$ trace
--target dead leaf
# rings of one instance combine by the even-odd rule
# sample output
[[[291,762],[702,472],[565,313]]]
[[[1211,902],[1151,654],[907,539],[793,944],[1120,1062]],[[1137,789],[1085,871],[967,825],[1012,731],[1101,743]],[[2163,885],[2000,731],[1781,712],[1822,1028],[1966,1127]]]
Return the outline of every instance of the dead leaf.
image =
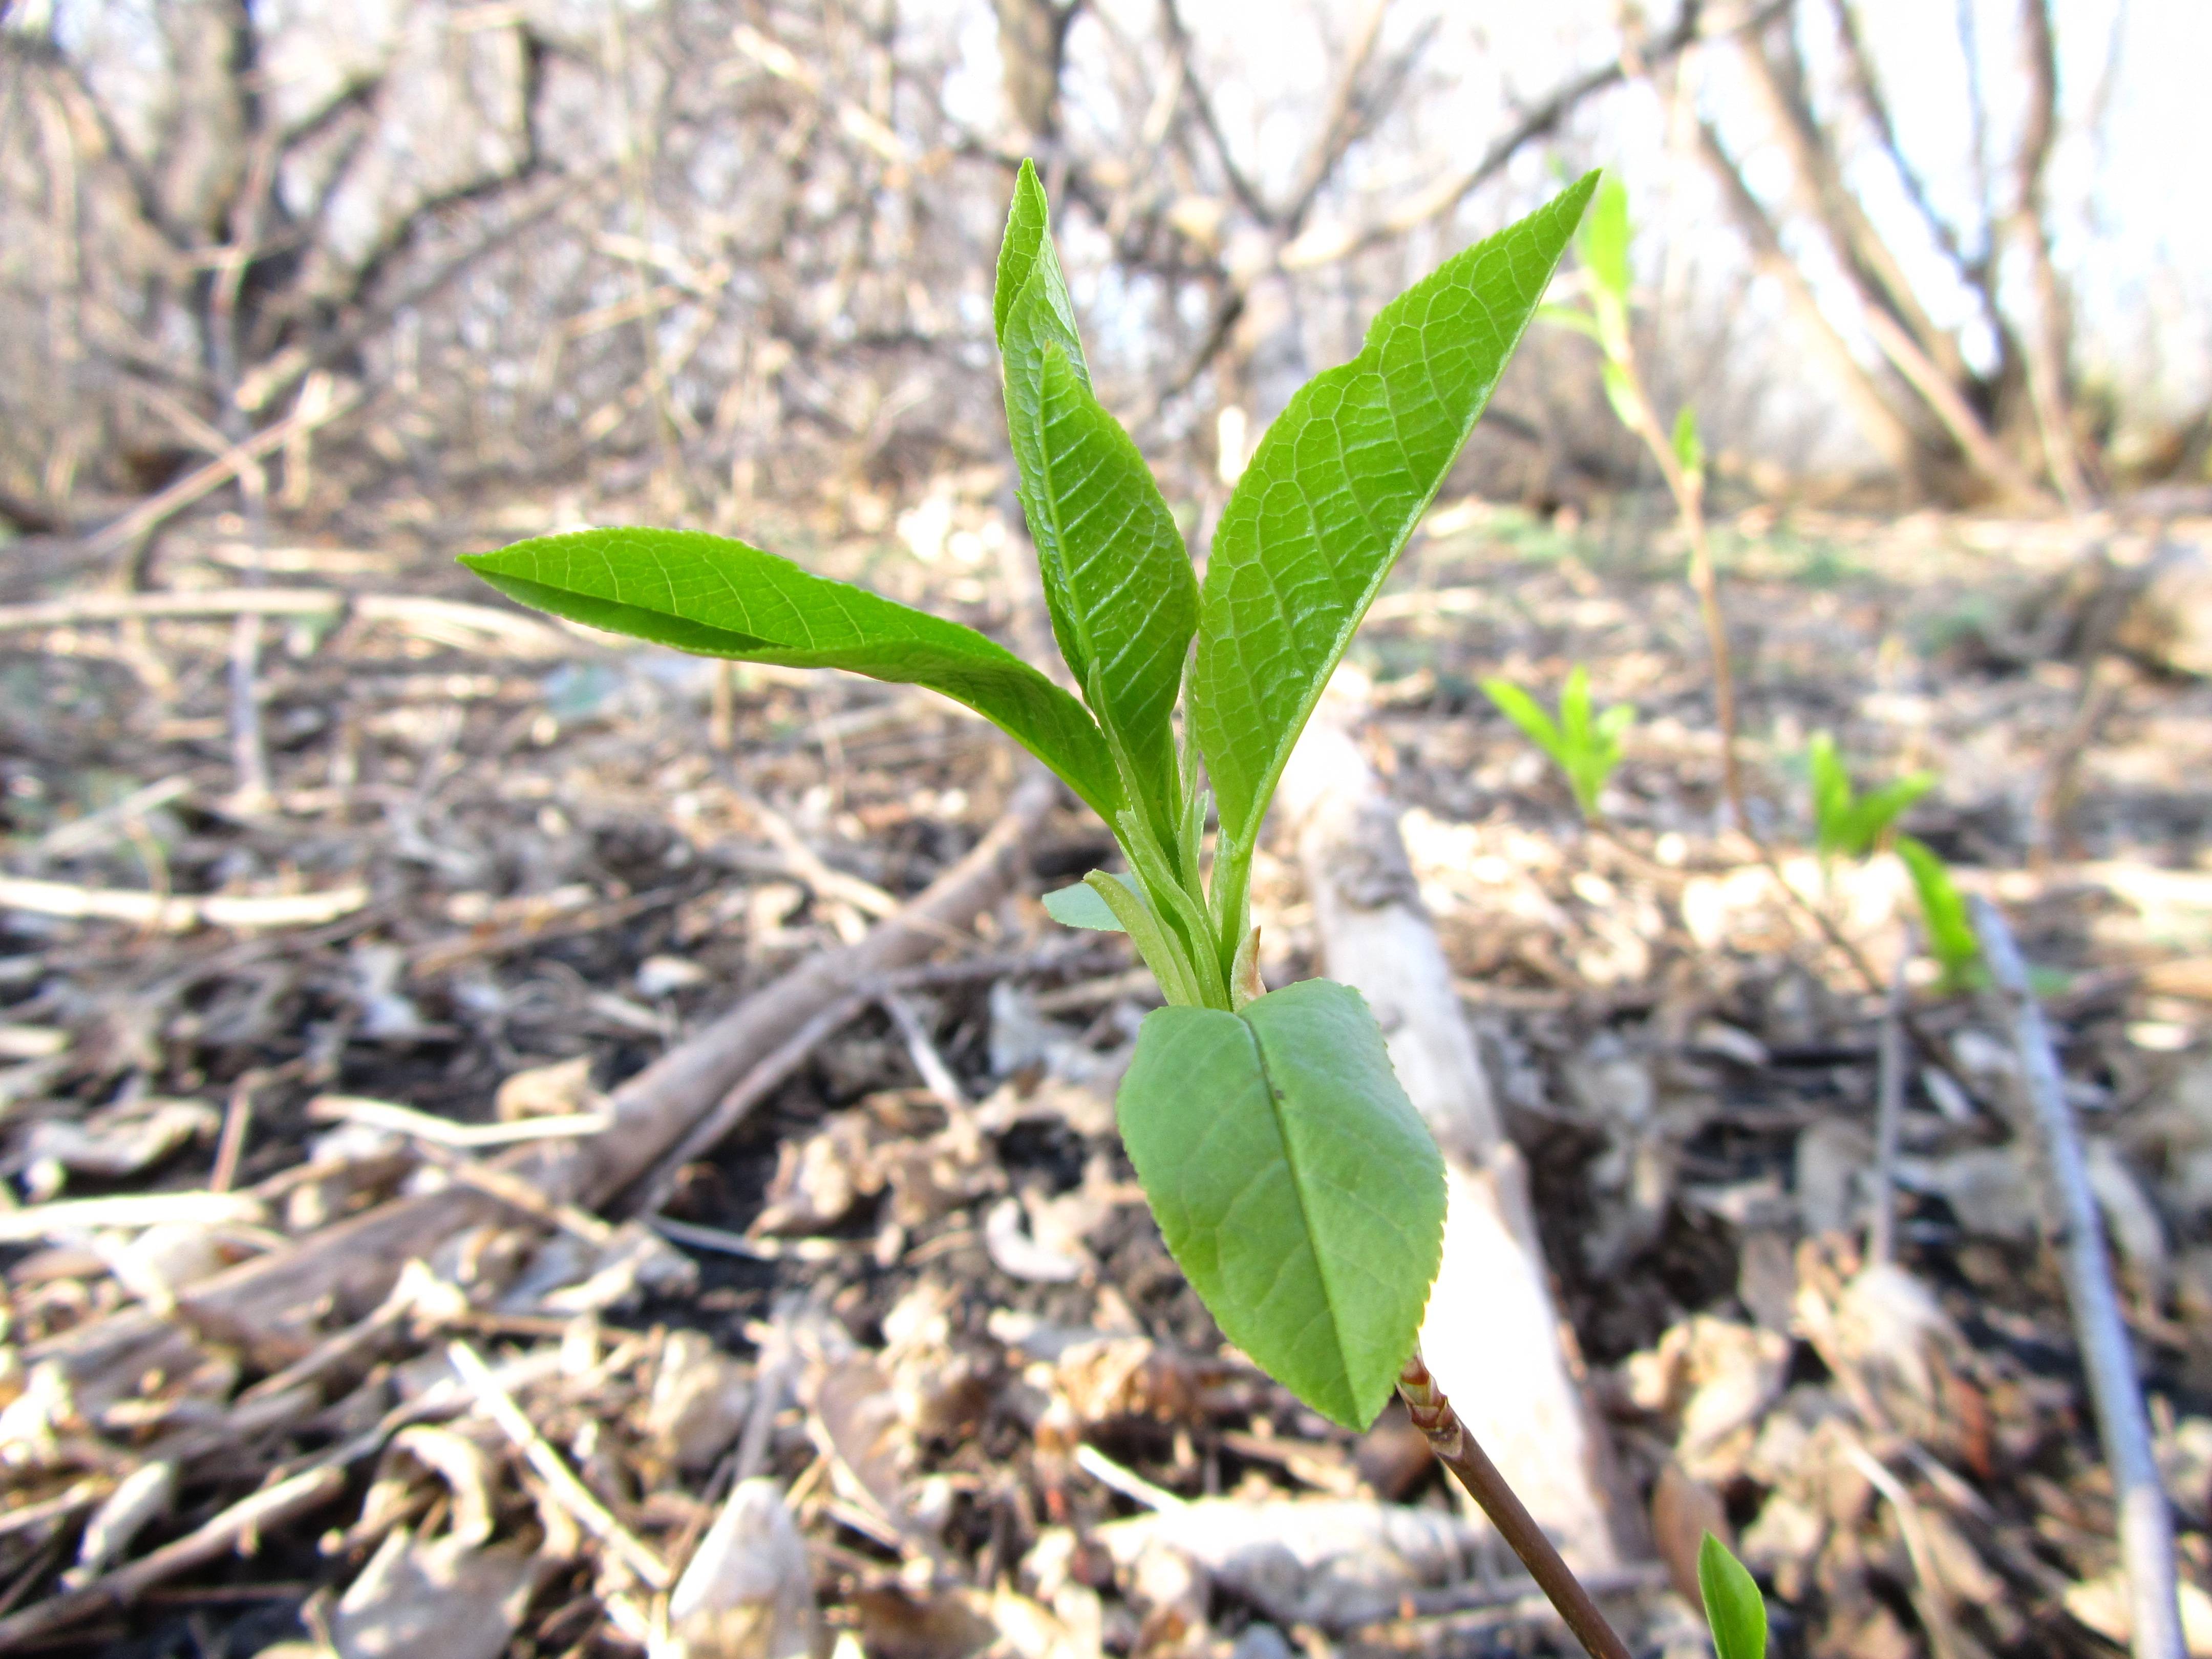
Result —
[[[556,1116],[596,1111],[605,1098],[591,1084],[592,1057],[586,1055],[516,1073],[502,1081],[494,1097],[494,1115],[501,1122],[512,1122],[535,1116]]]
[[[824,1649],[805,1548],[779,1489],[770,1479],[752,1476],[734,1486],[671,1593],[667,1636],[651,1644],[651,1659],[818,1659]]]
[[[644,1420],[647,1432],[678,1468],[689,1471],[708,1468],[729,1448],[743,1428],[751,1404],[752,1384],[745,1368],[723,1352],[702,1332],[671,1331],[663,1346]]]
[[[539,1563],[511,1545],[483,1550],[452,1535],[423,1543],[404,1526],[392,1532],[336,1606],[330,1630],[340,1659],[380,1659],[435,1653],[441,1659],[499,1659],[538,1586]]]

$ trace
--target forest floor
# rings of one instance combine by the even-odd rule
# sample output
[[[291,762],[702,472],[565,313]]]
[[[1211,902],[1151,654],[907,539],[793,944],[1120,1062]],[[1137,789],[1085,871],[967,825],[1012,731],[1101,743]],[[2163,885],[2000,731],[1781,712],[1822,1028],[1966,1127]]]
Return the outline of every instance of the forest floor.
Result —
[[[597,1213],[507,1190],[487,1215],[318,1279],[284,1266],[406,1193],[493,1185],[508,1140],[592,1133],[610,1091],[748,996],[858,939],[974,848],[1015,793],[1027,762],[988,726],[920,691],[828,675],[705,664],[556,627],[506,607],[448,557],[547,526],[515,514],[363,546],[249,547],[236,520],[209,516],[163,535],[136,593],[50,588],[0,612],[0,1650],[131,1655],[635,1652],[671,1614],[663,1590],[705,1549],[730,1607],[677,1621],[690,1651],[773,1658],[854,1644],[879,1659],[1563,1650],[1567,1639],[1395,1414],[1357,1437],[1321,1421],[1224,1346],[1164,1249],[1119,1148],[1109,1103],[1151,992],[1116,938],[1057,929],[1037,899],[1111,855],[1104,830],[1066,801],[1026,841],[1021,878],[935,955],[819,1021],[726,1135]],[[1902,1155],[1878,1171],[1872,1134],[1885,986],[1918,917],[1898,860],[1814,860],[1802,753],[1826,731],[1863,785],[1932,773],[1905,825],[2008,913],[2038,974],[2111,1237],[2177,1524],[2193,1644],[2212,1630],[2212,682],[2088,648],[2083,557],[2138,569],[2163,545],[2212,553],[2212,520],[2139,526],[1751,513],[1721,537],[1754,825],[1801,898],[1726,821],[1704,639],[1668,535],[1633,523],[1569,527],[1470,503],[1434,514],[1352,652],[1373,710],[1362,739],[1403,811],[1402,834],[1534,1189],[1554,1284],[1627,1479],[1663,1547],[1690,1516],[1723,1513],[1771,1596],[1781,1654],[2106,1655],[2124,1633],[2113,1510],[2003,1021],[1917,963]],[[973,501],[906,536],[820,540],[815,564],[1006,635],[1013,605]],[[1479,684],[1500,674],[1550,700],[1573,664],[1639,713],[1596,831]],[[1260,860],[1255,896],[1271,985],[1320,971],[1312,912],[1288,848]],[[1648,1573],[1613,1603],[1639,1651],[1694,1652],[1702,1638],[1680,1597]],[[270,1300],[218,1325],[203,1289],[258,1262]],[[1887,1188],[1899,1206],[1894,1263],[1867,1271],[1865,1219]],[[266,787],[240,750],[232,665],[248,662]]]

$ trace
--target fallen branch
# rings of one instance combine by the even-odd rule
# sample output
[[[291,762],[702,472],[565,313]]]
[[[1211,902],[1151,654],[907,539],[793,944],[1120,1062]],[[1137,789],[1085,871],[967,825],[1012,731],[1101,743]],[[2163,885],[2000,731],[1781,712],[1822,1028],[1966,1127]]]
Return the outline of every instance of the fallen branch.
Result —
[[[58,882],[0,878],[0,909],[15,909],[69,919],[118,921],[168,933],[185,933],[204,926],[242,929],[320,926],[365,908],[370,896],[366,886],[354,885],[299,895],[179,896],[125,890],[94,888]]]
[[[302,1474],[240,1500],[191,1534],[159,1548],[82,1588],[52,1596],[0,1620],[0,1651],[18,1650],[101,1611],[126,1607],[148,1589],[222,1555],[240,1542],[335,1499],[347,1486],[344,1470],[326,1467]]]
[[[226,483],[263,459],[362,404],[363,394],[359,386],[349,386],[331,398],[315,401],[219,456],[118,517],[84,542],[88,553],[98,558],[130,547],[170,517]]]
[[[2102,1227],[2078,1131],[2050,1038],[2011,932],[1994,904],[1978,896],[1970,902],[1983,957],[2007,1009],[2020,1065],[2023,1092],[2042,1141],[2057,1215],[2048,1223],[2067,1291],[2116,1498],[2120,1551],[2129,1587],[2131,1650],[2137,1659],[2183,1659],[2185,1649],[2179,1606],[2172,1523],[2156,1462],[2130,1337],[2114,1285]]]
[[[1060,799],[1059,786],[1040,769],[1017,786],[1000,819],[975,848],[896,916],[879,924],[860,943],[814,957],[744,1001],[615,1090],[603,1108],[611,1127],[591,1138],[533,1144],[511,1152],[491,1167],[550,1201],[602,1210],[645,1176],[753,1070],[824,1010],[886,976],[920,963],[1006,892],[1023,872],[1023,848]],[[283,1367],[313,1350],[329,1323],[362,1318],[384,1301],[404,1266],[462,1229],[500,1216],[511,1206],[472,1186],[461,1185],[395,1200],[326,1228],[294,1247],[245,1262],[191,1286],[179,1296],[179,1312],[208,1336],[248,1348],[262,1364]],[[76,1379],[125,1364],[178,1339],[175,1325],[137,1308],[85,1324],[32,1347],[26,1364],[56,1358]]]

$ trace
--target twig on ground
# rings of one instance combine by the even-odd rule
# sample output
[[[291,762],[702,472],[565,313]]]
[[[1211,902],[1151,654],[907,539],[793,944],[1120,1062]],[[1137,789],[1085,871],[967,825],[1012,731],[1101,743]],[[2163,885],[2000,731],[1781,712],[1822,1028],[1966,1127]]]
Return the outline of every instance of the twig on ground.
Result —
[[[1880,1029],[1879,1071],[1875,1177],[1876,1188],[1868,1249],[1869,1263],[1883,1266],[1893,1261],[1896,1218],[1896,1167],[1899,1152],[1905,1091],[1903,1026],[1908,994],[1906,971],[1911,954],[1909,949],[1900,952],[1893,971],[1888,1000]]]
[[[370,896],[366,886],[352,885],[301,895],[183,896],[0,877],[0,909],[12,908],[70,919],[118,921],[165,932],[183,933],[204,926],[245,929],[321,925],[366,907]]]
[[[636,1577],[654,1590],[668,1589],[673,1577],[664,1563],[604,1507],[538,1431],[482,1358],[465,1341],[449,1342],[447,1352],[453,1366],[473,1391],[479,1405],[506,1434],[546,1485],[556,1500],[578,1523],[605,1544]]]
[[[1186,1509],[1188,1500],[1146,1480],[1085,1442],[1077,1446],[1074,1455],[1077,1465],[1107,1487],[1158,1513]]]
[[[258,1224],[264,1218],[264,1206],[250,1194],[186,1191],[57,1200],[0,1212],[0,1245],[87,1234],[99,1230],[145,1228],[174,1222],[215,1226]]]
[[[818,1045],[865,1010],[870,999],[860,994],[848,994],[819,1011],[786,1042],[762,1058],[644,1178],[634,1213],[651,1216],[666,1202],[682,1166],[711,1151],[757,1106],[803,1065]]]
[[[418,1142],[424,1155],[456,1181],[552,1227],[574,1235],[596,1248],[604,1249],[614,1236],[615,1228],[575,1204],[558,1201],[507,1170],[483,1163],[435,1141]]]
[[[228,1193],[234,1182],[252,1122],[253,1091],[268,1079],[266,1071],[253,1068],[240,1077],[229,1091],[209,1183],[209,1190],[218,1194]]]
[[[356,408],[363,400],[358,386],[348,386],[326,400],[321,400],[269,427],[128,511],[86,540],[87,551],[96,557],[121,552],[179,511],[226,483],[295,439]]]
[[[2021,1066],[2023,1091],[2042,1140],[2057,1214],[2047,1220],[2063,1277],[2117,1502],[2120,1552],[2130,1589],[2131,1650],[2138,1659],[2182,1659],[2185,1649],[2179,1608],[2172,1523],[2156,1462],[2141,1387],[2080,1138],[2051,1042],[2011,932],[1994,904],[1977,895],[1970,901],[1982,954],[2006,1007]]]
[[[1966,1653],[1953,1620],[1942,1576],[1919,1506],[1901,1482],[1865,1448],[1854,1443],[1845,1449],[1848,1459],[1893,1508],[1917,1584],[1912,1601],[1924,1627],[1934,1659],[1963,1659]]]
[[[331,1501],[343,1491],[347,1479],[342,1469],[325,1467],[302,1474],[241,1499],[186,1536],[171,1542],[82,1588],[50,1597],[0,1620],[0,1652],[19,1650],[100,1611],[126,1607],[145,1589],[219,1557],[246,1539]]]
[[[1629,1651],[1582,1584],[1456,1414],[1416,1352],[1401,1372],[1397,1389],[1414,1425],[1424,1432],[1438,1458],[1476,1501],[1557,1609],[1591,1659],[1630,1659]]]
[[[908,1054],[926,1086],[957,1115],[970,1104],[957,1079],[942,1056],[910,1000],[896,991],[886,991],[878,1000],[897,1027]]]
[[[317,1122],[350,1122],[458,1150],[471,1151],[538,1139],[598,1133],[611,1127],[611,1119],[603,1112],[571,1113],[526,1118],[508,1122],[476,1123],[458,1122],[391,1102],[349,1096],[319,1095],[307,1103],[308,1117]]]

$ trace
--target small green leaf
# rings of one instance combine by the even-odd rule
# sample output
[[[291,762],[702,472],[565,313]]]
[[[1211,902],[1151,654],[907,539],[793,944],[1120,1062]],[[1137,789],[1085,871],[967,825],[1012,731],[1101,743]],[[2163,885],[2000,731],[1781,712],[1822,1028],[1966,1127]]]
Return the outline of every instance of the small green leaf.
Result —
[[[1596,182],[1592,174],[1522,221],[1455,257],[1382,308],[1356,358],[1309,381],[1269,428],[1239,479],[1216,530],[1201,594],[1198,655],[1190,690],[1192,720],[1212,779],[1224,842],[1248,850],[1291,748],[1359,622],[1472,429],[1541,297]]]
[[[1718,1659],[1765,1659],[1768,1619],[1764,1600],[1749,1571],[1709,1531],[1701,1541],[1698,1565],[1700,1590]]]
[[[1522,688],[1501,678],[1487,678],[1481,682],[1482,688],[1496,707],[1533,742],[1556,762],[1564,763],[1565,749],[1559,727],[1550,714]]]
[[[1633,706],[1617,704],[1594,716],[1586,667],[1578,664],[1571,669],[1561,694],[1557,722],[1526,692],[1510,682],[1495,678],[1481,683],[1493,703],[1553,761],[1565,776],[1584,817],[1595,820],[1603,787],[1621,758],[1620,738],[1635,720]]]
[[[1941,967],[1946,989],[1966,989],[1977,980],[1980,947],[1965,903],[1941,857],[1916,837],[1900,834],[1894,839],[1894,850],[1906,865],[1918,897],[1927,933],[1929,953]]]
[[[736,541],[696,532],[610,528],[530,540],[459,561],[493,586],[523,603],[595,627],[701,654],[802,667],[841,668],[885,681],[923,685],[983,714],[1053,769],[1109,823],[1124,805],[1121,784],[1105,738],[1080,703],[1012,653],[970,629],[894,603],[856,586],[814,575],[786,560]]]
[[[1607,173],[1597,187],[1590,210],[1578,234],[1579,253],[1595,291],[1625,306],[1629,297],[1631,281],[1629,251],[1632,237],[1626,188],[1617,173]]]
[[[1173,1006],[1147,1014],[1116,1104],[1123,1139],[1170,1249],[1228,1337],[1316,1410],[1348,1428],[1364,1429],[1380,1411],[1413,1343],[1440,1256],[1445,1195],[1441,1155],[1394,1075],[1381,1031],[1357,991],[1316,979],[1257,998],[1236,1012]]]
[[[1686,404],[1679,410],[1673,433],[1673,448],[1677,463],[1684,473],[1693,477],[1701,477],[1705,468],[1705,451],[1694,410]]]
[[[1844,817],[1842,844],[1851,856],[1863,856],[1873,848],[1909,807],[1935,787],[1934,775],[1919,772],[1873,791],[1855,799]]]
[[[1067,927],[1104,932],[1123,932],[1127,931],[1102,896],[1087,882],[1046,893],[1042,899],[1046,910],[1054,920]],[[1119,881],[1142,902],[1137,884],[1125,875],[1113,874],[1109,878]]]
[[[1563,327],[1602,343],[1602,337],[1595,319],[1589,313],[1570,307],[1551,303],[1538,306],[1535,314],[1535,320]]]
[[[1032,165],[1023,163],[1000,254],[994,310],[1004,368],[1006,420],[1019,476],[1018,493],[1034,544],[1057,643],[1097,714],[1121,741],[1154,833],[1167,847],[1176,845],[1181,817],[1176,750],[1170,722],[1198,614],[1198,586],[1182,535],[1138,448],[1091,389],[1066,286],[1051,243],[1045,198]]]

